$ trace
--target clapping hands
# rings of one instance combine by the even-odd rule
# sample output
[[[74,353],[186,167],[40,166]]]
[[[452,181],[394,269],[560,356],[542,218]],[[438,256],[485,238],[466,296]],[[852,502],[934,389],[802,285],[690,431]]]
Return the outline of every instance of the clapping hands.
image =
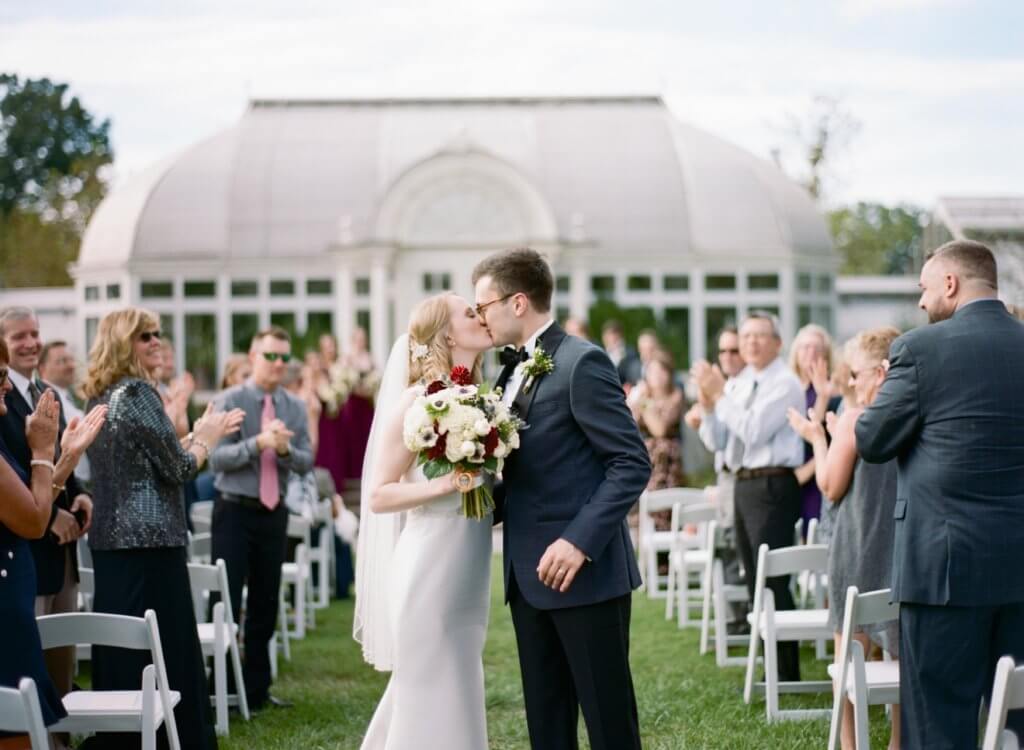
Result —
[[[108,410],[106,405],[95,406],[84,418],[74,417],[66,427],[61,438],[61,453],[74,457],[76,461],[80,458],[102,430]]]
[[[196,421],[193,431],[195,438],[204,442],[211,448],[225,436],[238,431],[244,419],[245,413],[243,409],[233,409],[229,411],[215,411],[212,402],[207,407],[200,419]]]
[[[716,401],[721,397],[724,392],[726,380],[725,376],[717,365],[711,365],[707,360],[698,360],[691,368],[690,373],[698,388],[698,399],[701,406],[706,410],[713,409]]]
[[[801,438],[812,444],[816,439],[825,439],[825,429],[823,425],[814,418],[813,409],[808,409],[806,417],[794,408],[789,408],[787,412],[787,416],[789,423],[792,428]],[[829,412],[826,418],[835,418],[834,413]]]
[[[59,425],[60,406],[54,393],[51,389],[47,389],[41,395],[32,414],[26,418],[26,438],[33,457],[40,460],[52,461],[54,457]]]
[[[273,448],[278,454],[283,455],[287,454],[290,449],[290,439],[294,436],[294,432],[288,429],[280,419],[274,419],[268,423],[257,437],[257,446],[260,450],[264,450],[268,448]]]

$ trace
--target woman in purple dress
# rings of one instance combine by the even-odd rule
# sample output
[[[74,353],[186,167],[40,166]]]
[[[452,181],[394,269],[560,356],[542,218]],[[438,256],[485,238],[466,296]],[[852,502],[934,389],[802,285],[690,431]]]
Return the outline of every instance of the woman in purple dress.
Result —
[[[319,356],[307,356],[306,363],[316,378],[315,388],[321,399],[322,407],[318,425],[319,441],[316,448],[315,465],[329,471],[339,491],[343,491],[345,471],[342,457],[345,439],[340,408],[334,401],[331,385],[330,369],[338,364],[339,356],[336,340],[332,334],[322,334],[319,339]]]
[[[341,357],[342,365],[356,374],[357,380],[339,416],[343,439],[340,446],[340,477],[334,477],[338,487],[343,488],[346,480],[358,479],[362,477],[363,462],[374,414],[374,400],[379,382],[379,376],[368,348],[367,332],[360,326],[353,331],[348,351]]]

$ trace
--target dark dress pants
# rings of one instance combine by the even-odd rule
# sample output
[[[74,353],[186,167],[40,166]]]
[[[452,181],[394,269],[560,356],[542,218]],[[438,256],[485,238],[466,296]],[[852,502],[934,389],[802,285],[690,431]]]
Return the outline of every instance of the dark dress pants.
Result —
[[[1024,659],[1024,603],[995,606],[963,607],[902,603],[900,611],[900,677],[901,747],[905,750],[956,750],[978,747],[978,714],[981,700],[990,694],[997,660],[1004,655],[1012,656],[1019,665]],[[1007,713],[1007,727],[1024,739],[1024,709]]]
[[[753,602],[758,550],[761,544],[767,544],[770,549],[792,546],[794,542],[794,526],[801,513],[801,495],[799,485],[794,474],[789,474],[737,480],[735,486],[735,529],[737,550],[745,571],[746,582],[751,602]],[[779,680],[797,682],[800,678],[798,642],[779,642],[778,647]],[[774,594],[775,606],[778,611],[796,609],[790,588],[790,575],[767,578],[766,585]]]
[[[539,610],[529,604],[519,590],[513,573],[510,583],[509,597],[520,662],[531,750],[577,750],[578,710],[582,709],[592,750],[637,750],[641,747],[636,702],[629,664],[629,631],[632,598],[629,594],[596,604],[555,610]]]
[[[281,571],[286,549],[288,513],[283,501],[272,511],[268,511],[256,501],[242,504],[221,498],[215,502],[211,526],[212,559],[224,559],[227,569],[232,611],[237,619],[240,615],[243,585],[248,587],[244,624],[244,657],[243,675],[250,708],[258,708],[266,701],[271,681],[268,645],[277,624]]]

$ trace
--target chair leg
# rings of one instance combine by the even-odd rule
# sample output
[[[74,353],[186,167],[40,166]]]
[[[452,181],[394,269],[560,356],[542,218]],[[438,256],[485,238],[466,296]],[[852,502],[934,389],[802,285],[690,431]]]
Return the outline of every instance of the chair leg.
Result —
[[[677,575],[676,568],[680,561],[674,551],[670,551],[668,559],[667,589],[665,615],[665,620],[671,620],[673,616],[673,611],[674,599],[677,586]]]
[[[711,599],[712,593],[712,570],[711,566],[706,566],[704,573],[702,604],[701,625],[700,648],[699,653],[703,655],[707,654],[709,649]]]
[[[827,750],[839,750],[843,716],[844,704],[846,700],[845,687],[846,678],[845,671],[838,662],[835,667],[837,675],[833,680],[834,697]]]
[[[221,642],[220,634],[215,645],[214,660],[214,670],[216,717],[216,734],[223,736],[229,734],[229,724],[227,694],[226,663],[226,652],[227,644]]]
[[[752,699],[753,690],[756,666],[760,641],[760,635],[758,627],[758,621],[759,613],[755,610],[752,622],[750,628],[750,636],[744,690],[744,703],[749,705]]]
[[[765,694],[766,702],[766,712],[767,720],[771,722],[778,718],[779,710],[779,694],[777,652],[777,644],[769,622],[765,632],[764,647]]]
[[[239,712],[247,722],[251,717],[247,701],[247,696],[244,685],[244,680],[237,639],[231,638],[229,642],[229,650],[236,687]],[[276,637],[272,637],[270,641],[270,647],[272,651],[271,663],[272,671],[272,678],[276,678],[276,656],[277,644]]]

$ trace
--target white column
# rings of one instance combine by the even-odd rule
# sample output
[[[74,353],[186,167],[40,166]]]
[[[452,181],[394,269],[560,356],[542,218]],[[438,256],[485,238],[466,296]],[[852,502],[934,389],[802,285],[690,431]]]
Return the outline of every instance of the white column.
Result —
[[[784,345],[788,346],[795,338],[797,317],[796,311],[798,303],[795,287],[795,272],[792,265],[780,268],[779,279],[779,306],[781,333]]]
[[[571,265],[570,290],[570,312],[571,316],[587,323],[588,317],[588,275],[585,260],[581,251],[573,254]]]
[[[695,269],[690,272],[690,291],[689,298],[690,302],[689,327],[690,349],[690,363],[707,358],[705,337],[706,321],[704,294],[704,275],[702,270]]]
[[[338,267],[335,274],[335,287],[334,291],[335,307],[333,331],[343,345],[347,345],[354,327],[355,315],[353,301],[355,292],[354,285],[354,278],[351,266],[344,260]]]
[[[388,275],[390,258],[382,252],[385,257],[374,257],[371,269],[370,283],[371,301],[371,350],[374,357],[377,361],[386,361],[389,352],[392,339],[389,322],[389,296],[388,292],[389,280]]]
[[[217,357],[217,365],[214,377],[217,378],[223,372],[225,364],[232,351],[231,329],[230,278],[227,274],[220,274],[217,280],[216,315]]]

